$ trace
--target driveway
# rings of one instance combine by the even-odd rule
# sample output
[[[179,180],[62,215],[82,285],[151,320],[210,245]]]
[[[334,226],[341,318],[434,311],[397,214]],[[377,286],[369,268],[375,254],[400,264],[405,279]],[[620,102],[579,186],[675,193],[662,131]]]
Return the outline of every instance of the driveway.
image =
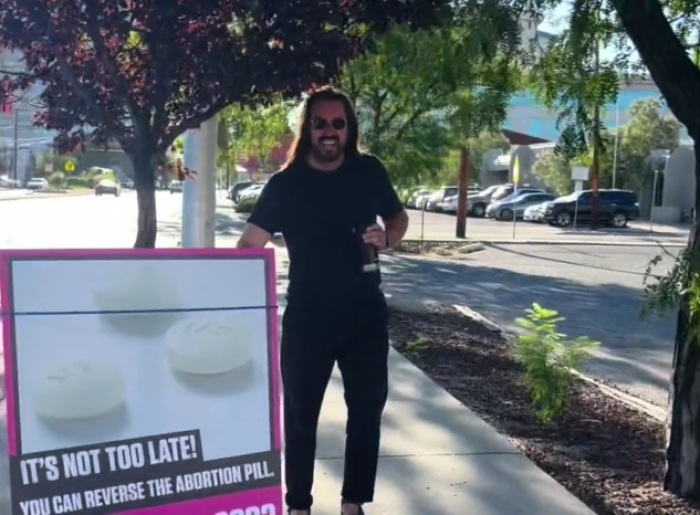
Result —
[[[561,331],[573,337],[584,335],[601,342],[602,346],[587,371],[596,378],[610,381],[622,389],[660,406],[667,402],[668,382],[673,353],[674,317],[661,318],[654,316],[647,321],[640,320],[639,314],[645,300],[642,279],[648,262],[659,252],[658,247],[567,246],[556,245],[494,245],[481,252],[469,254],[464,262],[430,261],[395,255],[384,257],[384,283],[387,294],[466,305],[488,318],[512,330],[516,329],[515,318],[524,315],[524,311],[536,301],[544,307],[558,310],[566,319],[560,326]],[[660,274],[671,265],[665,261],[656,270]]]

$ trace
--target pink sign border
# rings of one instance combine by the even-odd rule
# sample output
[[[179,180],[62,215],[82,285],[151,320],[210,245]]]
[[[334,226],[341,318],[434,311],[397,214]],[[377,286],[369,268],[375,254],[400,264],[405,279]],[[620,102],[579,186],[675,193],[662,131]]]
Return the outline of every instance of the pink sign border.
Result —
[[[273,438],[275,451],[282,451],[282,436],[280,375],[278,327],[277,318],[278,311],[276,285],[275,249],[196,248],[192,249],[172,248],[144,249],[17,249],[0,251],[0,309],[2,309],[2,330],[5,372],[5,393],[7,412],[8,452],[10,456],[16,456],[18,439],[14,422],[16,420],[14,355],[12,347],[13,329],[12,318],[8,315],[14,312],[10,289],[11,262],[15,261],[42,260],[137,259],[167,259],[200,260],[229,258],[234,259],[263,259],[266,268],[267,294],[270,324],[269,325],[270,371],[272,379]]]

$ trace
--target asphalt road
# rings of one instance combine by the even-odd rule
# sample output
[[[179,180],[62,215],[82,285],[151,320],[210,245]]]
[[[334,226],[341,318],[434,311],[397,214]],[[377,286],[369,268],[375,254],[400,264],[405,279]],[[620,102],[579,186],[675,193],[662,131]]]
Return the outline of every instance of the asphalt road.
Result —
[[[466,228],[467,238],[476,240],[509,242],[516,241],[570,241],[630,243],[642,244],[659,241],[669,244],[681,245],[686,243],[688,235],[687,228],[655,224],[651,224],[647,221],[630,222],[628,228],[622,229],[603,228],[593,232],[587,227],[554,228],[546,224],[533,223],[518,221],[513,228],[513,222],[502,222],[488,219],[468,217]],[[452,215],[409,210],[410,223],[407,238],[419,240],[455,240],[456,217]]]
[[[659,247],[574,245],[531,245],[495,245],[483,251],[469,254],[463,262],[430,262],[404,257],[386,256],[384,267],[384,280],[386,293],[446,303],[466,305],[486,317],[511,329],[518,329],[514,320],[535,302],[547,308],[558,310],[566,319],[561,325],[560,330],[572,337],[587,336],[602,343],[596,357],[589,365],[588,371],[595,377],[610,381],[622,389],[660,406],[667,402],[668,381],[673,352],[674,317],[640,320],[639,314],[645,300],[643,289],[643,275],[649,261],[660,252]],[[664,260],[655,270],[660,275],[671,266],[671,258]]]
[[[665,404],[666,386],[672,354],[673,319],[640,321],[638,314],[644,300],[642,275],[650,259],[659,252],[659,246],[517,245],[504,244],[471,255],[462,263],[427,263],[405,258],[387,258],[385,280],[387,292],[466,305],[500,323],[513,326],[513,320],[534,302],[560,311],[567,319],[561,329],[574,336],[583,334],[603,342],[603,348],[590,369],[599,377],[607,378],[641,396],[658,404]],[[0,203],[0,248],[130,248],[135,238],[137,205],[134,192],[125,191],[120,197],[79,197],[5,201]],[[175,247],[179,242],[181,195],[159,192],[157,198],[159,225],[158,247]],[[245,222],[231,210],[229,203],[222,199],[216,220],[217,246],[233,246]],[[285,288],[285,259],[283,251],[279,256],[280,290]],[[499,222],[469,219],[473,228],[477,223],[499,226]],[[431,215],[449,221],[446,215]]]
[[[92,195],[12,200],[0,201],[0,248],[123,248],[133,246],[136,234],[137,201],[134,191],[124,190],[120,197],[104,196],[96,197]],[[158,246],[172,246],[178,243],[179,226],[175,226],[181,211],[182,195],[165,192],[157,192],[157,209],[161,230],[158,240]]]

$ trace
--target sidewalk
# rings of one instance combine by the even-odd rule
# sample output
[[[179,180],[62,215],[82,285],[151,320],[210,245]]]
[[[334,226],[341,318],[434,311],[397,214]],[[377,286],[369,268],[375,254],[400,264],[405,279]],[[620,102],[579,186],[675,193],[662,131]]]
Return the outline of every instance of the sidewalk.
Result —
[[[367,506],[367,515],[450,515],[465,514],[488,515],[589,515],[594,513],[525,457],[503,437],[431,380],[404,358],[392,350],[390,356],[390,394],[384,418],[381,454],[375,502]],[[316,466],[315,499],[315,512],[322,514],[338,514],[339,496],[342,479],[346,412],[342,394],[342,382],[336,369],[329,386],[321,416]]]
[[[393,349],[390,355],[390,393],[384,417],[379,475],[375,502],[367,506],[367,515],[593,515],[592,511],[524,456],[503,436],[441,388]],[[319,427],[314,495],[315,499],[314,514],[339,514],[339,495],[342,479],[346,412],[340,375],[336,369],[327,390]],[[10,514],[9,499],[9,482],[5,430],[5,400],[0,403],[0,514]],[[283,293],[286,286],[285,250],[277,248],[278,294],[280,304],[284,304]]]

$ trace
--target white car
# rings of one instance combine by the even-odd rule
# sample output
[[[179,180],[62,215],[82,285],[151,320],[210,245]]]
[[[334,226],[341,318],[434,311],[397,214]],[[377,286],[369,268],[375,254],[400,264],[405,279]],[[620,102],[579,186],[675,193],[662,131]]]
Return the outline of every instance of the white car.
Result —
[[[44,178],[31,178],[27,183],[27,189],[32,190],[40,190],[48,187],[49,185],[48,181]]]
[[[544,202],[542,203],[533,205],[526,208],[523,215],[523,220],[530,222],[535,222],[539,223],[543,221],[544,217],[544,212],[546,205],[550,202]]]
[[[245,189],[240,192],[238,197],[239,199],[238,203],[242,202],[249,199],[255,199],[259,196],[262,191],[264,184],[257,184]]]
[[[456,214],[458,209],[458,195],[454,195],[446,196],[439,206],[439,209],[443,212],[451,214]],[[478,194],[480,190],[475,187],[469,187],[467,191],[467,198],[475,194]]]

